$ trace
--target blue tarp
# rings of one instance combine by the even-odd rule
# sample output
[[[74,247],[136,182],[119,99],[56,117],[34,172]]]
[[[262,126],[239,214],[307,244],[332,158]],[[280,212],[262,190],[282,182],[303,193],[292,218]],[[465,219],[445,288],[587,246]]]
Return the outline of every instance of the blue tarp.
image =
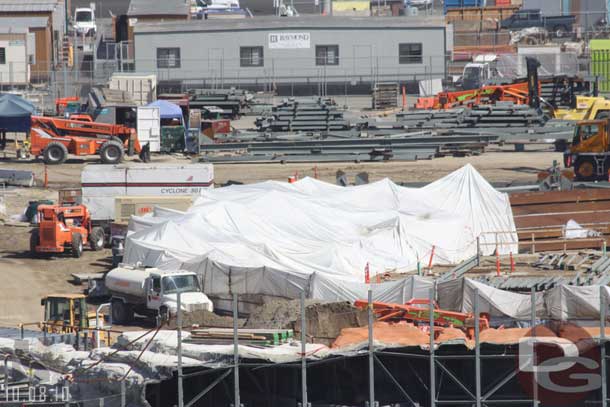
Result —
[[[178,105],[174,104],[165,100],[158,100],[146,106],[153,107],[158,107],[160,112],[161,119],[174,119],[174,118],[178,119],[183,120],[183,113],[181,109]]]
[[[9,94],[0,95],[0,131],[19,132],[29,132],[31,124],[31,116],[34,112],[35,108],[31,103],[24,99],[15,95]]]

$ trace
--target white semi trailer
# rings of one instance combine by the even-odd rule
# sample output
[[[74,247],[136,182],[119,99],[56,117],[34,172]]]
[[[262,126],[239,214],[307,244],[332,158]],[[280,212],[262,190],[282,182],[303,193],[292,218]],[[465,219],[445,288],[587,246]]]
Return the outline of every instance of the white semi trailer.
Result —
[[[181,292],[181,305],[182,311],[187,313],[202,310],[213,311],[213,304],[205,294],[200,290],[198,279],[195,273],[184,271],[168,271],[151,268],[130,267],[123,265],[112,270],[106,274],[104,283],[111,296],[112,320],[118,324],[129,324],[137,314],[153,318],[175,315],[177,311],[177,291]]]

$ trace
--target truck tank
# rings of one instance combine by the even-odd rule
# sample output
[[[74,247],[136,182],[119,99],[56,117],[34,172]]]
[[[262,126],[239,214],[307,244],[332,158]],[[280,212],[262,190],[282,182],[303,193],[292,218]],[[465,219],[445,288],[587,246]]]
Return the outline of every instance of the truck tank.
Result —
[[[136,268],[118,267],[107,273],[105,277],[105,284],[108,290],[118,293],[140,297],[146,297],[146,292],[145,281],[150,276],[152,269],[142,269]]]

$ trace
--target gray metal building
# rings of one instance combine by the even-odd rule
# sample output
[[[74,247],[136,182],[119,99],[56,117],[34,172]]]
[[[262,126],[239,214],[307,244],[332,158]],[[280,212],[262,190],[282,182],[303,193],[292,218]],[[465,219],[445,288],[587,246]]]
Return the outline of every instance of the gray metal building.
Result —
[[[236,85],[270,89],[289,86],[337,86],[346,91],[364,84],[386,81],[406,82],[416,80],[446,77],[446,51],[451,48],[447,41],[446,29],[442,21],[413,17],[382,18],[334,17],[313,16],[293,18],[261,17],[239,20],[192,20],[179,23],[171,22],[138,24],[134,30],[135,71],[141,73],[156,73],[160,82],[175,82],[187,86],[221,86]]]

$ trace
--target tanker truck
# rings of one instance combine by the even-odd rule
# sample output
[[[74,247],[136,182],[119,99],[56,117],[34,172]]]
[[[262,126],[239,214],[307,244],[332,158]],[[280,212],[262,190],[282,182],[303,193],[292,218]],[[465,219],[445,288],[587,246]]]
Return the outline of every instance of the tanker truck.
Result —
[[[104,280],[104,284],[111,296],[111,312],[113,322],[119,324],[128,324],[133,321],[134,314],[155,318],[159,321],[177,313],[177,291],[181,292],[181,305],[182,311],[188,313],[202,310],[213,311],[213,304],[205,294],[201,291],[196,273],[186,271],[170,271],[151,268],[134,267],[122,265],[107,273]]]

